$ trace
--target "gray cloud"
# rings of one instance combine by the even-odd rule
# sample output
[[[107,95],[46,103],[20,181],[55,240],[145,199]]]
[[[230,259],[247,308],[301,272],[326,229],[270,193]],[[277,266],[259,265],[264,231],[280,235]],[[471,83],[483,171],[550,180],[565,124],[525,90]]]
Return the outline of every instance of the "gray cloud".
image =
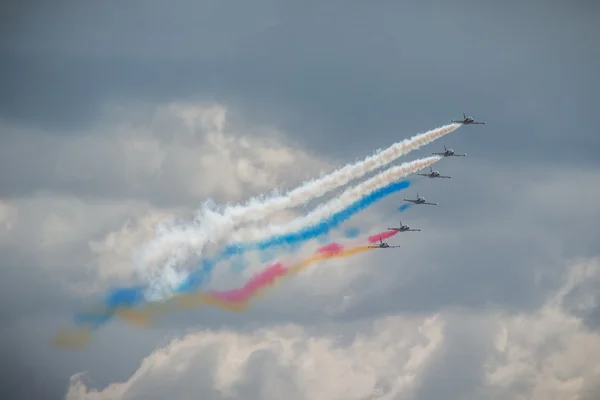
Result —
[[[2,368],[7,382],[17,376],[58,371],[49,384],[57,394],[73,373],[87,370],[95,388],[128,379],[156,345],[191,326],[212,330],[222,326],[250,336],[256,328],[289,322],[300,324],[315,337],[352,332],[353,326],[389,315],[429,315],[459,308],[476,314],[462,326],[462,317],[450,322],[444,336],[457,347],[442,350],[421,378],[425,383],[415,393],[416,398],[430,398],[440,392],[471,396],[493,392],[483,383],[482,370],[491,335],[475,341],[483,323],[477,313],[489,309],[516,315],[536,312],[563,283],[572,260],[598,256],[598,156],[600,144],[594,119],[600,63],[596,48],[600,35],[597,3],[549,4],[541,1],[488,4],[466,0],[451,4],[443,2],[308,2],[301,5],[270,2],[180,2],[108,2],[84,6],[75,2],[2,4],[0,29],[2,145],[0,149],[0,239],[4,288],[0,313],[10,359]],[[238,201],[275,187],[291,187],[323,170],[460,116],[464,112],[489,122],[484,126],[466,127],[410,155],[411,159],[439,150],[445,144],[469,155],[464,159],[442,160],[435,168],[454,177],[447,181],[420,180],[411,188],[352,220],[364,230],[404,222],[424,230],[389,239],[404,245],[397,253],[381,252],[351,260],[341,267],[315,268],[270,293],[246,314],[229,314],[213,309],[199,309],[167,317],[155,330],[135,330],[116,322],[97,333],[95,348],[76,356],[44,349],[60,317],[72,312],[74,282],[99,285],[98,280],[131,274],[130,249],[150,233],[149,222],[162,213],[177,212],[187,217],[207,195],[222,201]],[[206,138],[213,129],[198,122],[190,130],[183,117],[169,117],[168,105],[215,104],[217,100],[227,111],[226,137],[238,140],[222,148]],[[563,305],[569,315],[580,317],[594,333],[598,328],[597,282],[593,280],[566,294]],[[276,355],[255,356],[257,380],[268,372],[279,376],[262,384],[278,386],[291,371],[277,368]],[[416,192],[440,204],[434,208],[413,207],[404,214],[394,213],[400,199]],[[495,393],[509,397],[531,384],[523,381]],[[240,387],[259,396],[267,390],[244,380]],[[18,362],[35,370],[9,370],[8,365]],[[598,389],[587,380],[581,392],[593,394]],[[464,369],[450,369],[464,351]],[[382,379],[378,386],[391,390],[394,384]],[[246,149],[235,144],[243,137],[250,142]]]
[[[249,11],[239,2],[212,4],[181,1],[167,5],[155,2],[140,8],[135,3],[119,4],[118,9],[106,2],[95,9],[69,5],[25,12],[34,28],[13,32],[4,45],[8,63],[4,105],[5,115],[62,125],[91,120],[100,106],[113,99],[151,99],[157,101],[194,96],[216,97],[247,110],[252,117],[278,123],[301,136],[304,141],[326,153],[355,156],[363,154],[366,143],[386,145],[390,136],[403,135],[467,112],[490,121],[485,131],[494,139],[468,141],[478,150],[491,147],[510,148],[512,157],[521,160],[530,155],[510,142],[518,138],[523,145],[534,146],[550,159],[569,160],[576,151],[583,160],[592,163],[600,143],[586,132],[593,127],[593,106],[599,83],[593,77],[600,61],[593,50],[600,33],[595,23],[598,8],[532,2],[495,5],[474,2],[422,4],[336,2],[273,6],[266,2],[254,4]],[[562,133],[567,129],[575,140],[569,145],[562,142]],[[342,147],[335,145],[349,136],[353,139]],[[214,48],[229,50],[226,55],[213,52]],[[256,17],[242,19],[244,10]],[[424,124],[433,115],[440,119]]]
[[[309,156],[306,150],[296,147],[291,143],[282,143],[282,134],[267,126],[258,128],[256,134],[228,115],[224,107],[212,104],[203,108],[201,104],[170,104],[164,107],[133,103],[125,112],[117,104],[104,113],[102,122],[74,137],[69,138],[6,126],[6,146],[0,150],[0,165],[6,172],[0,176],[2,187],[0,193],[7,197],[28,196],[42,192],[52,192],[115,201],[123,199],[135,199],[163,207],[197,207],[208,195],[217,202],[245,200],[245,196],[252,196],[290,183],[278,177],[278,170],[289,180],[306,179],[328,165],[324,161],[313,158],[311,166],[298,171],[292,163],[305,162]],[[218,174],[210,169],[219,168]]]
[[[575,398],[579,395],[592,395],[597,377],[594,356],[600,351],[597,333],[585,332],[580,321],[563,312],[556,301],[560,296],[551,299],[541,309],[513,316],[484,309],[482,313],[460,312],[443,313],[430,317],[372,319],[349,326],[337,324],[335,328],[307,331],[298,326],[281,326],[262,328],[243,333],[230,331],[200,331],[172,343],[166,348],[146,358],[133,379],[106,388],[102,393],[127,398],[168,390],[173,397],[191,390],[201,392],[210,398],[245,398],[250,394],[262,398],[280,398],[282,393],[293,393],[304,399],[318,393],[329,398],[360,398],[385,399],[401,397],[420,399],[436,399],[441,393],[454,394],[458,398],[478,398],[483,394],[507,399],[525,395],[535,398],[560,397]],[[76,382],[71,388],[72,392],[86,392],[85,386]],[[213,381],[198,388],[198,375]],[[222,357],[214,361],[215,347],[223,349]],[[200,374],[207,363],[213,365],[210,373]],[[570,272],[576,274],[582,270],[575,266]],[[344,379],[335,379],[336,374],[343,374]],[[579,349],[585,345],[585,356]]]

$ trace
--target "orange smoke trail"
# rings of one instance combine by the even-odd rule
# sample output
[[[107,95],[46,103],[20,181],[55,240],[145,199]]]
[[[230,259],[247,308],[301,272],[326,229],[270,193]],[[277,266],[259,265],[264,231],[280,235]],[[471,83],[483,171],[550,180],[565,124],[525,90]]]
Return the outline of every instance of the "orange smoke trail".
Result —
[[[130,310],[119,312],[119,317],[123,319],[139,326],[141,321],[148,321],[155,318],[174,308],[190,308],[202,305],[214,306],[229,311],[243,311],[247,309],[252,301],[266,292],[269,288],[273,287],[283,279],[296,274],[316,262],[336,258],[342,258],[362,253],[373,249],[367,246],[360,246],[343,250],[341,246],[335,250],[319,252],[306,259],[305,259],[290,267],[285,269],[285,273],[277,275],[265,281],[246,296],[238,300],[228,299],[217,292],[199,292],[192,294],[181,294],[177,295],[165,302],[160,304],[152,303],[136,310]]]
[[[287,268],[278,263],[268,268],[259,275],[263,275],[261,282],[248,285],[257,279],[252,279],[244,288],[251,286],[244,295],[232,296],[227,295],[242,289],[236,289],[224,292],[199,292],[192,294],[178,294],[162,302],[150,303],[137,309],[123,308],[114,311],[117,317],[138,327],[147,327],[154,320],[173,310],[196,307],[202,305],[218,307],[224,310],[239,312],[246,310],[250,305],[252,301],[265,293],[285,278],[295,275],[316,262],[332,259],[348,257],[374,249],[363,245],[346,249],[341,245],[324,246],[311,256]],[[88,344],[93,333],[87,329],[82,329],[69,332],[65,331],[58,334],[54,342],[55,347],[64,348],[81,349]],[[268,273],[269,269],[277,270],[277,273]]]

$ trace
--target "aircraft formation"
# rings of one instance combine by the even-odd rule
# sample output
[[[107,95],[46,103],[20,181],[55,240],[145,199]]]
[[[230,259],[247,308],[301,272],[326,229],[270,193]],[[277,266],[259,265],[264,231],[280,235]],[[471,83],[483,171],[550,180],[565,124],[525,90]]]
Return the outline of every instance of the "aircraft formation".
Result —
[[[433,155],[437,155],[445,157],[457,157],[459,156],[464,157],[468,154],[457,154],[452,148],[448,149],[444,144],[444,152],[434,152]],[[417,205],[432,205],[437,206],[437,203],[427,202],[425,198],[420,196],[417,191],[416,199],[404,199],[405,202],[410,202]],[[445,176],[440,174],[440,172],[430,167],[430,173],[420,173],[416,175],[432,178],[442,178],[451,179],[451,176]],[[460,123],[464,125],[473,124],[486,124],[486,122],[476,122],[472,117],[468,117],[463,112],[463,120],[452,120],[449,122]],[[417,231],[421,231],[421,229],[411,229],[409,225],[403,225],[401,221],[400,222],[399,227],[393,228],[386,228],[389,230],[394,230],[398,232]],[[402,247],[399,245],[391,246],[387,243],[380,239],[380,244],[368,247],[373,248],[391,248]]]

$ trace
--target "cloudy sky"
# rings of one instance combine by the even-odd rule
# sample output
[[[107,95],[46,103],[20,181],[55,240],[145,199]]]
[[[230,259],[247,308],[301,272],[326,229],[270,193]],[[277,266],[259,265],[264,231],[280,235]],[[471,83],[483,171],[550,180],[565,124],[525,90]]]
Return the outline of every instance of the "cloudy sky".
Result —
[[[332,1],[146,0],[89,2],[4,1],[0,7],[0,188],[1,348],[0,388],[3,398],[62,399],[437,399],[598,399],[600,395],[600,146],[597,123],[600,59],[600,7],[593,1]],[[97,331],[88,347],[80,351],[57,350],[50,344],[55,333],[69,323],[77,305],[112,286],[137,280],[132,255],[153,236],[157,223],[173,216],[188,219],[207,198],[219,203],[240,202],[275,188],[286,189],[418,133],[443,125],[464,113],[488,122],[483,126],[466,126],[402,159],[412,160],[449,146],[469,157],[442,160],[435,166],[452,180],[415,180],[415,185],[355,217],[349,224],[365,233],[381,231],[401,220],[423,231],[400,234],[389,241],[403,244],[398,251],[381,251],[317,265],[272,290],[244,314],[201,308],[172,314],[145,330],[115,320]],[[440,205],[397,212],[401,199],[417,192]]]

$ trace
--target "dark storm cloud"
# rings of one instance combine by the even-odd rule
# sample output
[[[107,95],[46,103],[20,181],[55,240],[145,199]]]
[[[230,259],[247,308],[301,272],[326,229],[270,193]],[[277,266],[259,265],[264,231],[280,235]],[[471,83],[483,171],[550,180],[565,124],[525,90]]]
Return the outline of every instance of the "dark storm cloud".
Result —
[[[422,182],[410,190],[441,204],[437,209],[412,208],[403,215],[390,214],[390,223],[400,219],[424,231],[396,239],[403,244],[401,261],[391,253],[378,253],[368,260],[375,272],[357,287],[360,300],[335,318],[315,311],[314,302],[299,306],[291,316],[284,300],[279,308],[265,312],[264,302],[244,316],[200,309],[171,317],[160,326],[190,326],[190,321],[202,321],[203,326],[229,325],[248,329],[255,324],[289,321],[294,322],[351,321],[393,312],[435,312],[448,307],[526,309],[540,305],[548,291],[557,286],[565,257],[597,255],[597,208],[592,201],[577,207],[543,207],[565,197],[599,198],[586,179],[570,185],[567,178],[545,199],[526,197],[527,189],[545,175],[559,176],[559,166],[589,167],[597,177],[599,142],[595,120],[600,71],[598,5],[591,2],[453,2],[341,1],[301,3],[181,0],[177,1],[100,2],[93,5],[70,1],[3,5],[0,41],[0,117],[17,125],[33,126],[50,135],[76,136],[99,118],[100,108],[108,103],[133,101],[156,102],[199,98],[220,100],[254,122],[274,123],[292,133],[312,150],[346,161],[461,116],[463,111],[489,124],[464,128],[410,156],[411,160],[442,148],[443,144],[469,154],[468,159],[445,160],[434,167],[453,176],[451,182]],[[26,132],[25,147],[3,146],[0,177],[6,197],[32,193],[32,187],[41,186],[64,193],[106,196],[112,189],[123,196],[160,198],[175,183],[163,181],[144,194],[127,187],[129,182],[104,176],[100,180],[58,181],[52,168],[56,160],[51,146],[30,144],[46,138]],[[154,348],[160,334],[143,331],[144,340],[126,341],[127,353],[115,338],[135,336],[116,323],[99,334],[94,349],[69,363],[52,352],[25,354],[27,360],[60,360],[63,375],[88,369],[99,387],[131,376],[141,358]],[[17,298],[19,304],[0,310],[2,322],[64,308],[69,300],[53,293],[42,275],[5,262],[3,280],[10,285],[1,297],[4,305]],[[461,394],[480,381],[477,369],[487,343],[476,343],[466,359],[468,376],[455,368],[453,381],[435,380],[435,374],[460,361],[460,349],[469,347],[469,335],[457,349],[443,354],[420,394],[426,399],[440,392]],[[196,200],[183,196],[162,201],[189,205]],[[453,324],[449,335],[459,339],[468,332]],[[379,207],[384,214],[397,207],[396,198]],[[598,327],[598,309],[589,311],[590,326]],[[38,322],[35,339],[48,339]],[[115,176],[118,165],[102,168]],[[10,380],[30,372],[13,371]],[[309,298],[311,293],[299,293],[291,298]],[[288,297],[280,291],[272,294],[275,299]],[[20,287],[34,291],[38,296],[32,297]],[[535,273],[545,269],[541,283]],[[37,370],[51,370],[55,366],[45,365]],[[54,380],[53,388],[67,383]]]
[[[11,282],[0,293],[0,300],[2,304],[0,311],[0,324],[7,326],[23,316],[41,316],[57,310],[65,311],[71,309],[74,305],[66,294],[57,289],[62,282],[49,271],[40,271],[36,266],[32,266],[25,263],[7,262],[6,258],[3,258],[1,267],[3,282]],[[2,251],[5,257],[9,252]]]
[[[164,100],[206,93],[205,87],[212,71],[222,66],[217,61],[232,51],[232,47],[241,36],[250,34],[272,23],[272,8],[266,6],[268,2],[257,3],[205,1],[201,2],[177,1],[167,4],[159,1],[107,2],[83,6],[75,1],[61,1],[52,3],[39,2],[28,7],[22,6],[12,12],[12,17],[18,20],[1,39],[4,62],[2,84],[5,88],[1,102],[4,117],[36,123],[47,129],[52,127],[61,130],[79,127],[93,119],[99,106],[116,99]]]
[[[152,2],[104,3],[88,7],[67,2],[21,10],[22,26],[14,27],[2,44],[5,61],[2,106],[5,116],[58,128],[77,126],[90,120],[99,106],[114,99],[168,100],[174,98],[206,96],[237,104],[255,118],[278,123],[299,135],[312,146],[330,154],[359,156],[365,146],[388,145],[390,137],[400,137],[459,116],[464,111],[489,121],[485,133],[495,138],[479,142],[478,150],[485,146],[510,147],[514,159],[521,159],[531,152],[516,148],[511,142],[518,137],[525,146],[535,146],[543,158],[571,159],[577,150],[587,162],[596,161],[593,151],[599,149],[598,137],[585,133],[594,127],[592,118],[595,94],[600,88],[600,82],[593,77],[600,66],[600,58],[594,50],[599,36],[597,8],[575,3],[551,4],[544,2],[483,3],[467,1],[451,4],[444,2],[308,2],[301,5],[260,3],[179,1],[170,3]],[[565,129],[579,143],[565,144],[562,139]],[[347,141],[341,149],[338,141]]]
[[[3,349],[3,356],[0,360],[0,397],[7,400],[14,399],[63,399],[68,386],[68,376],[63,376],[53,373],[51,369],[45,369],[41,370],[37,365],[26,364],[15,355],[12,349]]]
[[[595,78],[600,58],[594,50],[600,31],[595,21],[599,10],[584,3],[563,5],[533,2],[497,5],[466,1],[456,4],[382,1],[374,3],[350,2],[311,2],[298,5],[263,2],[177,2],[105,2],[85,7],[69,1],[6,6],[5,20],[20,22],[6,25],[0,42],[3,62],[0,97],[0,116],[10,121],[37,126],[44,132],[76,134],[98,118],[99,108],[113,101],[163,101],[186,98],[215,98],[242,112],[246,118],[280,125],[314,151],[346,161],[455,118],[466,112],[489,122],[486,126],[466,127],[429,147],[442,148],[443,144],[465,151],[473,158],[525,165],[567,163],[597,167],[600,142],[593,119],[596,94],[600,89],[600,80]],[[3,146],[1,178],[4,196],[31,193],[32,186],[72,193],[79,192],[110,197],[111,184],[116,192],[136,197],[147,195],[169,204],[176,203],[171,190],[143,194],[113,172],[99,180],[60,178],[56,172],[54,151],[62,146],[40,135],[22,132],[16,146]],[[22,182],[16,169],[25,171]],[[50,145],[44,152],[35,148]]]

